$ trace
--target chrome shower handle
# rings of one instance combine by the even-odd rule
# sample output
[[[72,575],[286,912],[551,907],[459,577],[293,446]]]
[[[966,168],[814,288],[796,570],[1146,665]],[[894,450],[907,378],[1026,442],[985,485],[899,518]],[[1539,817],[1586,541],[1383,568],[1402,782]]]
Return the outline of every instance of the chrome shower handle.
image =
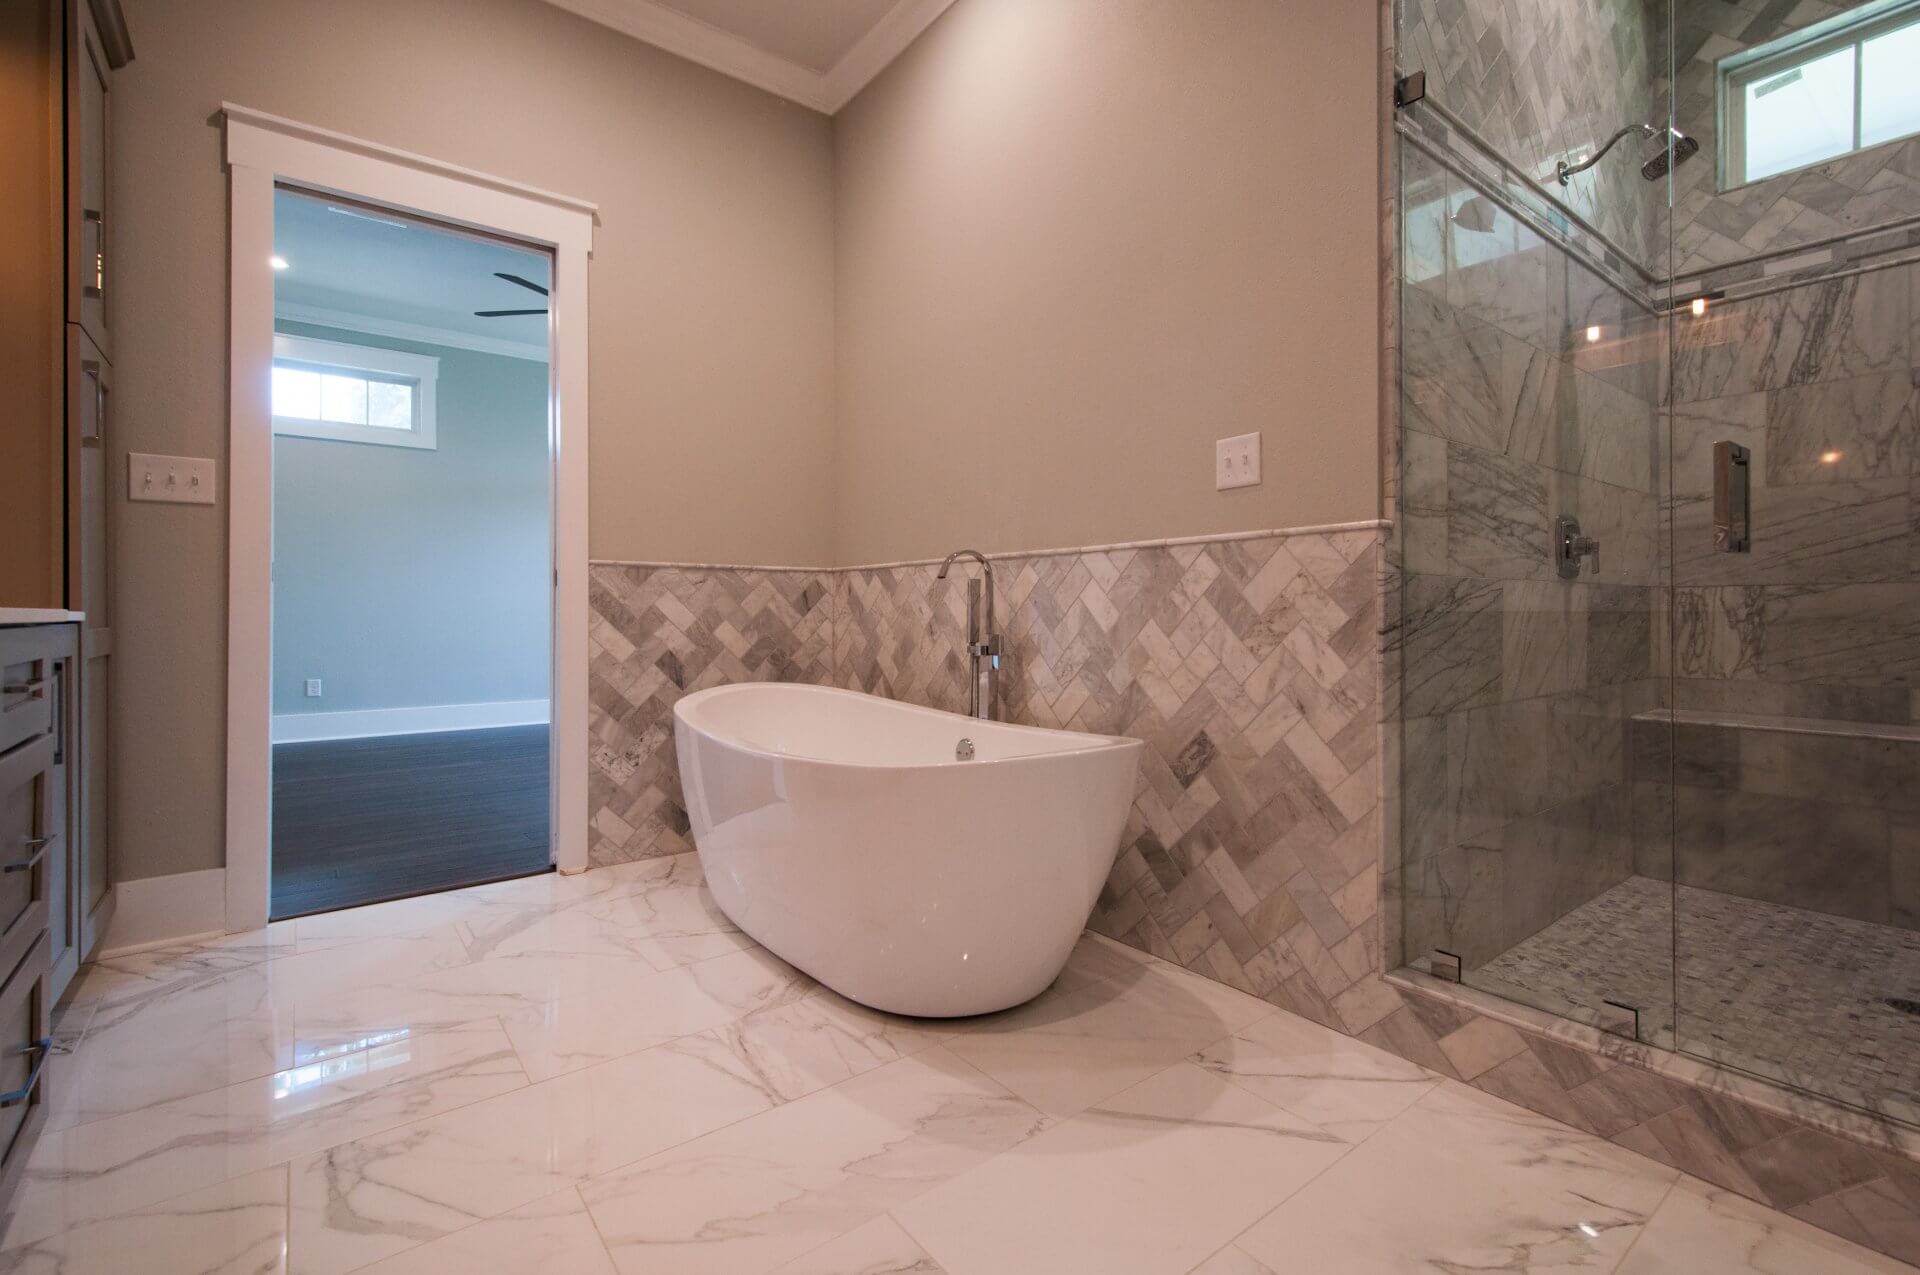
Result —
[[[1751,532],[1751,453],[1747,447],[1722,439],[1714,444],[1713,511],[1713,547],[1716,552],[1745,553],[1750,552]]]

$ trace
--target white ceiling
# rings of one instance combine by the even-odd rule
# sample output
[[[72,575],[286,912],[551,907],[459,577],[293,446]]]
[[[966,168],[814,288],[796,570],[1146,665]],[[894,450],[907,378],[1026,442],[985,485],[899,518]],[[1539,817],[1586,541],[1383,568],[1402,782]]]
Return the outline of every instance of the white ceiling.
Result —
[[[541,253],[423,223],[370,213],[347,205],[281,190],[275,198],[275,251],[289,266],[275,275],[275,309],[287,317],[348,316],[375,321],[390,335],[408,335],[413,328],[421,340],[452,337],[444,342],[545,359],[549,332],[546,316],[476,318],[477,310],[536,309],[548,304],[542,295],[497,277],[495,272],[514,274],[543,287],[550,286],[550,257]]]
[[[796,102],[831,115],[853,97],[951,5],[954,0],[548,0],[555,5]]]

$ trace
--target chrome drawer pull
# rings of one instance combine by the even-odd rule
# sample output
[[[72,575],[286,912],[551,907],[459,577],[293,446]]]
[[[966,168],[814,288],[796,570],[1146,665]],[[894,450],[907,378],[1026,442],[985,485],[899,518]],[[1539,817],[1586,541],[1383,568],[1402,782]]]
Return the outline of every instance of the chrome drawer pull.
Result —
[[[42,1069],[52,1050],[51,1038],[43,1038],[30,1045],[22,1047],[16,1052],[38,1054],[24,1085],[17,1089],[0,1095],[0,1109],[21,1105],[31,1098],[40,1080]]]
[[[37,699],[44,696],[50,684],[48,679],[43,678],[34,681],[22,683],[7,683],[0,687],[0,693],[12,695],[24,695]]]
[[[23,839],[23,844],[34,851],[32,855],[25,859],[10,862],[0,865],[0,873],[12,873],[31,870],[39,865],[44,857],[46,849],[54,840],[52,836]]]

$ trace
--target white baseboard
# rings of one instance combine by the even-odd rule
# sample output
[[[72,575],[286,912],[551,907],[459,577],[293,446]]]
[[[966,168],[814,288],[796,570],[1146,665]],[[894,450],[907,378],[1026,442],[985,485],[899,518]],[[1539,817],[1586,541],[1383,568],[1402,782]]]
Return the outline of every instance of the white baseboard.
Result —
[[[550,722],[550,702],[545,699],[316,713],[274,715],[271,736],[272,743],[309,742],[543,724]]]
[[[99,959],[166,942],[225,932],[226,897],[225,868],[219,868],[118,882],[116,907],[101,944]]]

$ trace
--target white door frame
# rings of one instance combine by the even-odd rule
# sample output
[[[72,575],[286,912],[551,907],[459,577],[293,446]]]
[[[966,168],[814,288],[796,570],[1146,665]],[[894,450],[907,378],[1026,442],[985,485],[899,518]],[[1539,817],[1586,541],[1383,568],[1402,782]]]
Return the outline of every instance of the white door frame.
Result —
[[[270,401],[273,325],[274,188],[280,182],[535,244],[552,249],[550,400],[553,471],[552,719],[550,740],[553,852],[561,872],[587,868],[587,623],[588,271],[596,209],[592,204],[242,107],[223,103],[226,165],[230,176],[230,411],[225,923],[231,933],[265,925],[270,905],[272,443]]]

